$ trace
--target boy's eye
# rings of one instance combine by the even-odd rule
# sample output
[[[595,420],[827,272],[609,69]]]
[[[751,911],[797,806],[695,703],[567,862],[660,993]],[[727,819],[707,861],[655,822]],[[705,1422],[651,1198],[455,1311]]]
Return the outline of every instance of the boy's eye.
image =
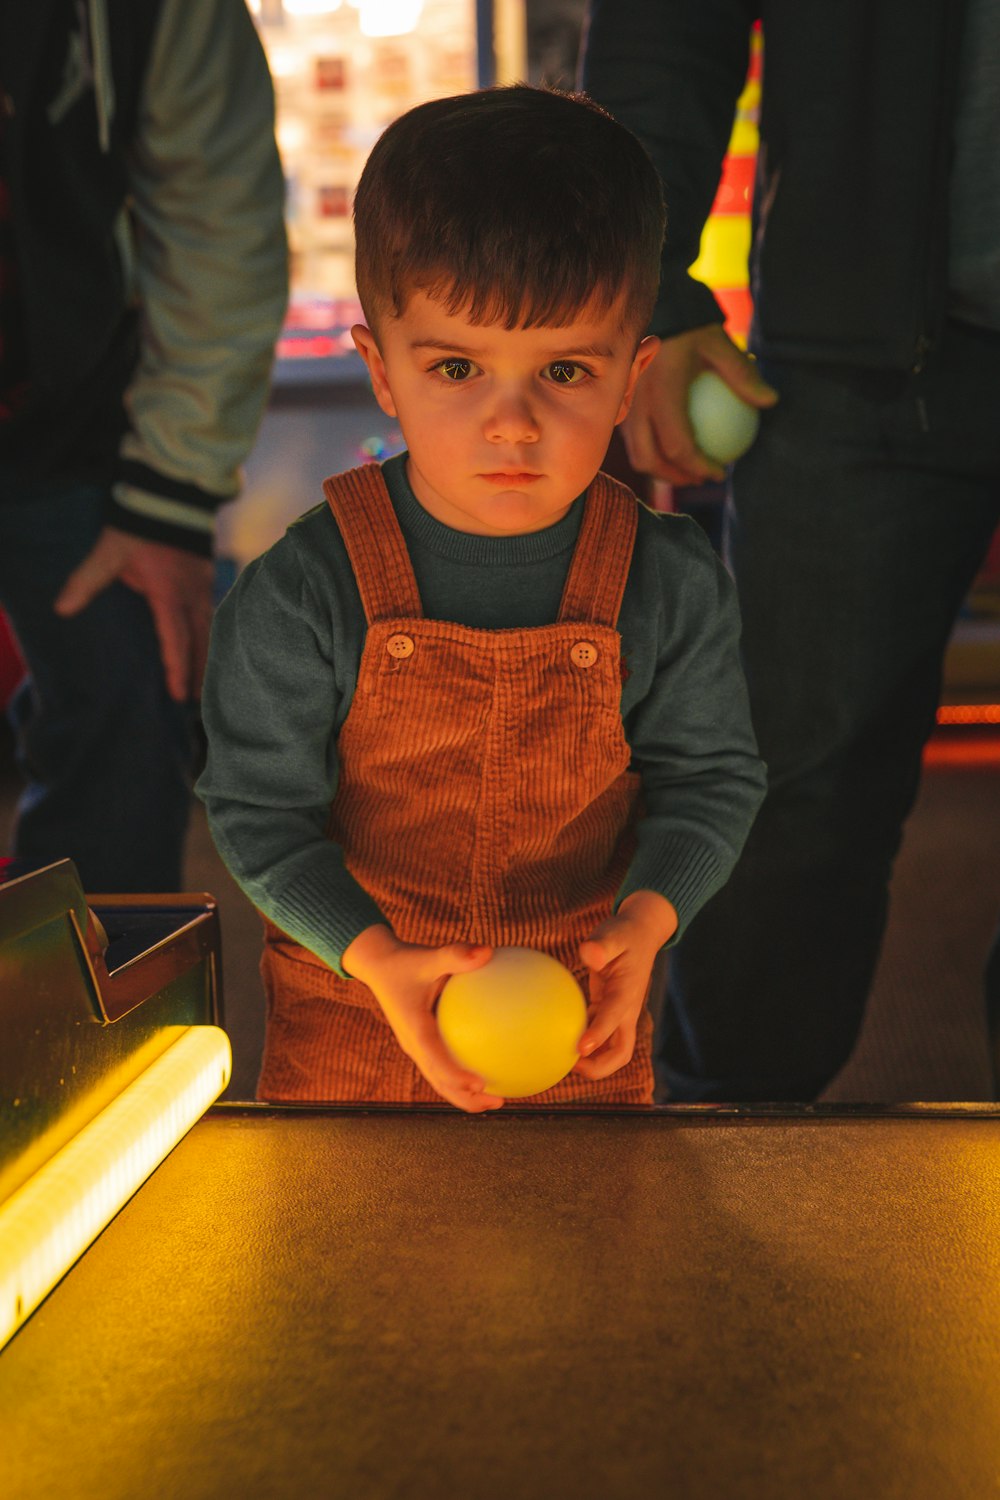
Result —
[[[587,376],[589,372],[582,366],[573,362],[565,361],[553,362],[547,366],[547,377],[554,383],[564,385],[573,385],[581,383]]]
[[[447,379],[454,382],[462,382],[468,379],[476,368],[471,360],[463,358],[450,358],[439,362],[434,368]]]

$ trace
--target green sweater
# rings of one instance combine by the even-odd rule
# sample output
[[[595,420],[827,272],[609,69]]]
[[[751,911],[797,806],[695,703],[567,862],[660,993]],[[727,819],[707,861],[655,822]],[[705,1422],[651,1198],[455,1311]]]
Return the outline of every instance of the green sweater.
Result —
[[[208,742],[207,766],[197,785],[220,856],[250,900],[278,926],[342,974],[341,953],[363,929],[386,918],[345,867],[342,850],[324,837],[338,778],[337,736],[350,708],[366,631],[359,595],[344,543],[326,502],[303,515],[274,546],[246,568],[216,612],[202,703]],[[739,620],[733,585],[695,522],[640,509],[638,534],[618,624],[625,666],[621,705],[625,732],[643,788],[644,815],[637,828],[637,849],[617,900],[636,888],[656,889],[676,907],[682,928],[729,876],[763,795],[766,775],[756,752],[738,652]],[[562,520],[538,533],[496,538],[458,532],[432,518],[417,502],[405,476],[405,454],[384,463],[383,472],[411,558],[425,615],[479,629],[540,627],[555,622],[583,511],[581,496]]]

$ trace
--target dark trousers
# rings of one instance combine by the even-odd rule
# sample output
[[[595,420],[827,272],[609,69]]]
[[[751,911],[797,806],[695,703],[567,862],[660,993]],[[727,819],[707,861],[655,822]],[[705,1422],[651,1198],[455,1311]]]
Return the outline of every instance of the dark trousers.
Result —
[[[25,780],[14,831],[14,853],[35,860],[74,859],[88,893],[180,890],[183,844],[189,809],[193,762],[190,712],[172,702],[167,694],[153,621],[143,597],[121,584],[112,584],[75,618],[63,620],[51,608],[63,582],[95,543],[102,524],[102,491],[89,487],[43,498],[0,497],[0,604],[9,614],[31,674],[9,707],[19,765]]]
[[[676,950],[656,1049],[661,1076],[675,1100],[812,1100],[846,1062],[858,1034],[887,916],[891,868],[918,785],[922,746],[934,726],[944,646],[1000,517],[1000,335],[952,326],[933,360],[921,373],[901,375],[761,360],[763,374],[781,392],[781,404],[765,416],[758,441],[733,472],[727,515],[727,556],[739,589],[744,625],[743,648],[756,730],[769,773],[768,794],[731,881],[700,913]]]

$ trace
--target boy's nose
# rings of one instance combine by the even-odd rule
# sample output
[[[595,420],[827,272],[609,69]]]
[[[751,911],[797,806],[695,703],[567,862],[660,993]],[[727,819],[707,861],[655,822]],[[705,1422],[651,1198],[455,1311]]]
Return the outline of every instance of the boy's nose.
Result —
[[[490,442],[522,443],[537,441],[540,435],[540,427],[528,401],[520,397],[510,396],[496,401],[485,422],[485,435]]]

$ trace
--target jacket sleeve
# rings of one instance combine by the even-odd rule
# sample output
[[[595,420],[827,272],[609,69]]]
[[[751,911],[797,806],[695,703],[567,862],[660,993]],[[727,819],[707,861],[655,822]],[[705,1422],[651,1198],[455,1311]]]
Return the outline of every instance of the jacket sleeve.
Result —
[[[667,222],[659,296],[649,330],[664,338],[707,323],[724,321],[723,313],[708,287],[689,276],[689,268],[698,256],[701,234],[713,202],[733,124],[735,108],[747,74],[751,28],[760,7],[752,0],[590,0],[581,64],[581,83],[588,93],[643,142],[659,173],[664,189]]]
[[[143,93],[129,167],[135,246],[134,280],[141,326],[140,358],[125,399],[130,428],[122,442],[109,520],[123,530],[197,552],[210,553],[215,510],[238,491],[238,470],[253,443],[267,395],[274,348],[287,301],[287,246],[283,217],[284,183],[274,135],[273,89],[261,45],[243,0],[165,0]]]

